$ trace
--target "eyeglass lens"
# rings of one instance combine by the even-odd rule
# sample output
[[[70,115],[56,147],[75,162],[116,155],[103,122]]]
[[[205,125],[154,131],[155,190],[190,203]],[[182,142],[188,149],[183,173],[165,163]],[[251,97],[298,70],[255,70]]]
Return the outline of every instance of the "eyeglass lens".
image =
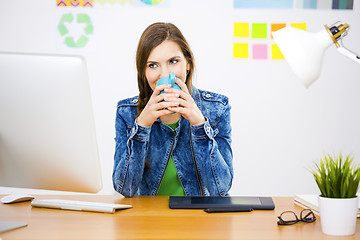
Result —
[[[316,218],[313,212],[309,209],[305,209],[301,211],[300,216],[300,220],[297,216],[293,211],[286,211],[282,213],[281,214],[278,218],[279,218],[278,225],[289,225],[294,224],[300,221],[302,221],[308,223],[314,222],[316,219]]]
[[[313,222],[317,219],[316,218],[313,212],[309,209],[303,209],[305,210],[301,211],[300,216],[300,220],[304,222]]]

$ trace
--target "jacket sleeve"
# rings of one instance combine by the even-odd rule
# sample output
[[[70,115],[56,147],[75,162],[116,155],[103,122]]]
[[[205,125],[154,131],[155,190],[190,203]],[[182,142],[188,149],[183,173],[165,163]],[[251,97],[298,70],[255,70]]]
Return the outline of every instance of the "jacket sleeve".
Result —
[[[144,127],[137,124],[135,119],[133,126],[129,128],[118,110],[117,112],[115,126],[116,134],[115,141],[116,145],[115,146],[114,167],[112,176],[113,180],[114,189],[126,197],[131,197],[135,195],[141,182],[144,170],[147,149],[148,147],[148,142],[150,135],[151,127]]]
[[[233,158],[231,146],[231,125],[230,106],[227,101],[224,107],[221,115],[217,118],[215,123],[210,123],[208,118],[204,124],[191,126],[191,134],[193,149],[195,157],[196,165],[199,176],[203,194],[207,195],[226,196],[231,187],[233,178],[233,166],[232,162]]]

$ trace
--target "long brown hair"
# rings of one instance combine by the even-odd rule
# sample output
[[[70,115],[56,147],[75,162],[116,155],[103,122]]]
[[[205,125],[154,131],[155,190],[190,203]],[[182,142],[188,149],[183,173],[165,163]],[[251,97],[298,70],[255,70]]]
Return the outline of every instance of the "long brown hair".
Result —
[[[136,58],[137,73],[139,93],[138,104],[137,109],[139,115],[144,108],[152,94],[152,90],[148,83],[145,73],[147,64],[148,58],[152,50],[166,40],[170,40],[176,42],[179,46],[182,51],[186,60],[190,67],[189,71],[187,72],[186,83],[187,87],[191,94],[192,88],[192,76],[195,68],[194,63],[194,59],[193,54],[185,38],[181,32],[174,24],[170,23],[157,22],[152,24],[145,29],[139,41],[137,49]]]

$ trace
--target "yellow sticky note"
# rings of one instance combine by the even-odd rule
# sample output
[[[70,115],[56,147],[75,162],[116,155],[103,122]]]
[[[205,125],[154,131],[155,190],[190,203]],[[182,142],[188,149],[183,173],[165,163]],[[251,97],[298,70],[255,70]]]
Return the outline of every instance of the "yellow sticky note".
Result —
[[[272,55],[272,59],[284,59],[284,57],[279,48],[277,45],[278,44],[272,44],[271,49]]]
[[[234,36],[237,37],[249,37],[249,23],[234,23]]]
[[[296,28],[306,31],[307,31],[307,28],[306,23],[291,23],[290,26]]]
[[[233,57],[236,58],[249,58],[249,50],[248,43],[234,43],[233,46]]]

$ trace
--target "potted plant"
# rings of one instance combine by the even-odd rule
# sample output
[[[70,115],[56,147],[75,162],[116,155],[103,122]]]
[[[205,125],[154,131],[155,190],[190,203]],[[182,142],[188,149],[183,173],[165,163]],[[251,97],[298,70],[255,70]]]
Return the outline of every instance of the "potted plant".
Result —
[[[326,234],[342,236],[355,234],[356,229],[356,225],[359,203],[358,204],[359,198],[357,194],[360,178],[360,168],[353,164],[353,157],[351,154],[344,156],[340,153],[335,155],[326,154],[319,162],[315,162],[312,173],[319,188],[321,193],[318,199],[320,212],[322,232]]]

